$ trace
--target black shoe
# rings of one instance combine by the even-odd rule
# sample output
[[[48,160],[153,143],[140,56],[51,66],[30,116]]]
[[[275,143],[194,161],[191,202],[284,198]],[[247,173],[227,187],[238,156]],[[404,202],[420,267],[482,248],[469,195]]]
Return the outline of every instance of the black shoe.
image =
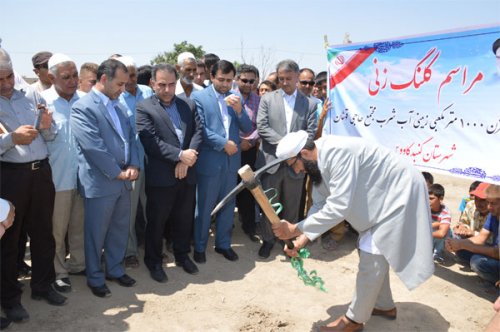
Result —
[[[221,249],[216,247],[215,250],[217,253],[221,254],[228,260],[232,261],[236,261],[238,260],[238,256],[234,251],[232,248],[226,249]]]
[[[11,324],[11,320],[7,318],[3,317],[0,317],[0,330],[4,330],[5,329]]]
[[[24,262],[21,264],[19,264],[18,269],[18,278],[31,276],[32,272],[32,268]]]
[[[29,319],[29,315],[27,311],[25,309],[19,302],[18,304],[16,304],[11,307],[2,307],[3,310],[9,320],[19,323],[20,322],[24,322],[28,320]]]
[[[271,251],[274,245],[274,244],[270,242],[264,241],[261,247],[258,252],[258,255],[262,258],[269,258]]]
[[[247,236],[252,242],[259,242],[259,239],[254,231],[245,231],[244,229],[244,232]]]
[[[166,283],[168,280],[168,278],[166,274],[161,266],[159,266],[151,270],[150,271],[150,275],[152,279],[160,283]]]
[[[53,283],[53,287],[59,292],[63,293],[67,293],[71,291],[71,283],[69,279],[70,278],[60,278],[62,279],[58,279]]]
[[[205,252],[200,252],[194,251],[193,256],[194,261],[197,263],[202,264],[206,263],[206,257]]]
[[[85,276],[86,274],[86,269],[84,269],[78,272],[68,272],[69,275],[78,275]]]
[[[65,304],[67,299],[66,297],[60,294],[54,290],[52,286],[49,286],[46,292],[40,292],[32,291],[31,298],[35,300],[46,300],[49,304],[57,306],[61,306]]]
[[[183,268],[185,272],[186,272],[193,275],[198,274],[199,271],[196,265],[192,262],[190,258],[186,256],[186,258],[182,261],[176,261],[176,265]]]
[[[91,290],[94,295],[98,297],[104,298],[105,297],[110,297],[111,295],[111,293],[109,289],[106,284],[101,285],[103,286],[98,286],[94,287],[89,285],[88,286]]]
[[[136,280],[135,280],[126,274],[124,274],[121,276],[116,278],[110,277],[106,277],[107,280],[114,281],[118,282],[119,285],[125,287],[131,287],[135,285],[136,284]]]

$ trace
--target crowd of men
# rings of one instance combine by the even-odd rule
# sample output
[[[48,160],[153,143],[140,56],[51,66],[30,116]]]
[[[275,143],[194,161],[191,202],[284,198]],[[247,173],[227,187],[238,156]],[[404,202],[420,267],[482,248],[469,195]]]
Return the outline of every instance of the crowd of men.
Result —
[[[278,236],[301,235],[296,228],[290,233],[273,230],[248,191],[243,191],[211,220],[211,211],[238,183],[237,169],[246,164],[257,169],[277,159],[279,143],[291,133],[302,133],[303,145],[289,157],[297,156],[295,161],[276,165],[261,177],[263,188],[274,188],[283,207],[281,218],[295,223],[305,217],[306,197],[310,195],[305,173],[315,182],[318,175],[310,164],[316,160],[306,151],[315,151],[314,145],[302,151],[304,144],[320,137],[324,129],[322,122],[330,106],[326,96],[326,72],[316,74],[309,68],[300,68],[292,59],[278,62],[275,71],[261,81],[258,68],[244,63],[237,68],[230,62],[208,53],[200,60],[188,52],[179,54],[176,65],[164,64],[137,67],[132,57],[114,54],[100,64],[84,63],[79,69],[71,58],[62,53],[38,52],[32,59],[37,82],[29,86],[16,74],[8,53],[0,47],[0,158],[1,176],[0,197],[10,202],[3,208],[11,213],[1,225],[1,306],[8,320],[25,322],[30,316],[21,303],[22,289],[17,277],[21,274],[31,274],[31,298],[62,306],[68,299],[61,294],[71,292],[71,275],[85,275],[91,292],[99,298],[112,295],[105,280],[116,282],[123,287],[131,287],[137,282],[125,272],[140,265],[138,245],[144,243],[144,263],[155,282],[164,283],[168,278],[163,266],[166,246],[173,252],[175,264],[191,275],[199,273],[198,264],[205,264],[211,227],[215,228],[215,252],[232,262],[239,259],[232,247],[233,218],[236,205],[241,227],[252,242],[263,241],[257,255],[264,259],[269,258]],[[362,315],[353,308],[339,324],[362,324],[373,314],[396,316],[391,297],[381,309],[364,305]],[[337,214],[312,237],[301,227],[310,240],[347,219],[364,232],[366,224],[355,222],[359,215]],[[496,247],[498,243],[499,197],[486,195],[492,220],[496,220]],[[449,240],[445,246],[451,251],[473,249],[458,240]],[[31,250],[31,268],[23,261],[28,236]],[[402,252],[387,249],[389,262],[384,266],[386,275],[393,256]],[[426,278],[415,280],[408,277],[410,288]],[[431,226],[429,212],[428,225],[418,229],[425,234]],[[419,188],[423,179],[408,178]],[[427,201],[423,209],[425,218],[429,209]],[[321,204],[328,205],[326,193]],[[346,156],[357,152],[346,149]],[[393,161],[398,168],[408,167]],[[373,198],[380,198],[380,192],[375,192]],[[373,173],[369,168],[359,172]]]

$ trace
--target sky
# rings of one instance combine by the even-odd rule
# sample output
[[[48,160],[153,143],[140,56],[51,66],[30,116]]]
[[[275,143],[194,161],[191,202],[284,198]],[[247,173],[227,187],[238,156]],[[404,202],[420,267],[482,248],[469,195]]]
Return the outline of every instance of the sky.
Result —
[[[64,53],[73,59],[78,66],[87,61],[99,63],[114,53],[133,56],[138,66],[149,63],[157,54],[173,50],[173,44],[185,40],[197,46],[201,45],[206,53],[215,53],[222,59],[253,64],[266,73],[271,72],[279,60],[293,59],[302,67],[308,67],[318,72],[326,69],[326,54],[323,35],[327,36],[330,45],[341,44],[347,32],[353,42],[367,42],[468,27],[500,23],[500,0],[311,0],[307,1],[277,0],[230,1],[226,0],[199,1],[153,0],[87,0],[83,1],[65,0],[1,0],[0,5],[0,30],[1,46],[10,53],[15,70],[23,76],[33,77],[31,58],[38,50]]]

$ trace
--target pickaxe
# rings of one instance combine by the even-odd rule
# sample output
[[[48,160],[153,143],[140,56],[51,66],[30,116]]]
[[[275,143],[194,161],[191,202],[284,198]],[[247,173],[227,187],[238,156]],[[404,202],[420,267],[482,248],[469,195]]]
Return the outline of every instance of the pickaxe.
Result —
[[[251,191],[252,194],[271,224],[280,224],[280,219],[271,205],[266,195],[265,194],[259,181],[259,177],[267,170],[272,167],[290,158],[285,158],[283,159],[278,159],[266,165],[258,170],[254,173],[249,165],[245,165],[238,170],[238,173],[242,180],[239,185],[234,188],[230,193],[219,202],[210,215],[213,216],[228,202],[235,198],[236,195],[245,188]],[[289,249],[293,249],[295,244],[290,240],[284,240]]]

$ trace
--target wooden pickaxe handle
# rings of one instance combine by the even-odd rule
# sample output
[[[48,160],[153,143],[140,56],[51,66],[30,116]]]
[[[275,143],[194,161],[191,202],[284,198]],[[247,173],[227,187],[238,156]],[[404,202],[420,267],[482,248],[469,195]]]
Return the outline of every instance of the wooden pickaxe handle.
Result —
[[[238,173],[242,179],[245,183],[247,188],[252,194],[271,224],[279,224],[281,223],[280,219],[271,205],[261,186],[257,181],[254,175],[254,173],[249,165],[245,165],[239,169]],[[293,249],[295,244],[290,240],[284,240],[285,243],[289,249]]]

